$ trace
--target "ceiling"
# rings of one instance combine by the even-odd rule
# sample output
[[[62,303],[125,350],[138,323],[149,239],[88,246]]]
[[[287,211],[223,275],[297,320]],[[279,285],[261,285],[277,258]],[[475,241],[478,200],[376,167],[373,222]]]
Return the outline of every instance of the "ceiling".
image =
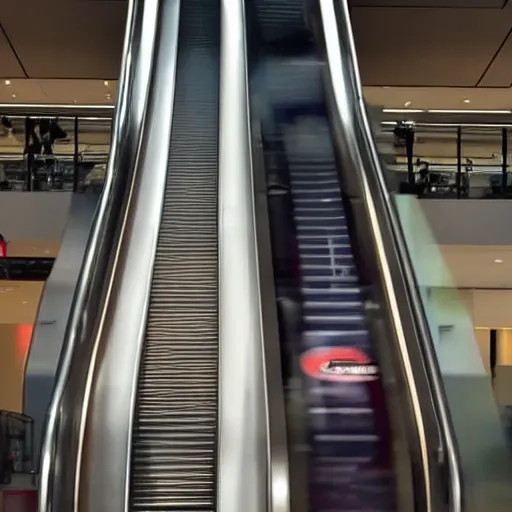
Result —
[[[502,0],[351,0],[351,13],[362,78],[369,102],[391,108],[403,108],[407,101],[410,108],[431,109],[512,109],[512,1]],[[115,80],[119,73],[127,2],[122,0],[19,0],[15,2],[0,2],[0,80],[0,103],[30,103],[111,105],[115,98]]]
[[[382,106],[388,109],[398,109],[414,113],[418,110],[460,110],[470,112],[496,110],[512,110],[512,88],[487,88],[477,87],[473,88],[453,87],[413,87],[365,86],[364,91],[366,100],[369,104]]]
[[[0,82],[0,103],[17,104],[21,103],[50,104],[87,105],[112,106],[115,101],[117,90],[117,80],[69,79],[25,79],[3,78]]]
[[[37,314],[40,299],[44,286],[44,282],[0,281],[0,324],[33,324]]]
[[[56,241],[34,240],[8,240],[8,257],[15,257],[56,258],[60,248],[60,242]]]
[[[512,83],[512,68],[510,64],[512,57],[512,2],[493,0],[353,0],[352,19],[362,78],[365,85],[379,86],[383,85],[409,87],[433,86],[456,87],[510,87]]]
[[[441,246],[442,255],[452,275],[454,284],[460,288],[482,288],[486,289],[501,288],[505,288],[512,289],[512,247],[508,246],[468,246],[459,245],[455,246]]]
[[[118,77],[123,40],[127,5],[126,1],[56,0],[19,0],[15,2],[0,2],[0,73],[6,78],[113,79]]]

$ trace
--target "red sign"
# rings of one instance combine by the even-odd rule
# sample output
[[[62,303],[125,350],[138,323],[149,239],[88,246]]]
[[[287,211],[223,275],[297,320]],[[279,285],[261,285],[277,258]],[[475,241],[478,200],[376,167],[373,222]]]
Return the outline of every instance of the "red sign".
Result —
[[[301,369],[308,377],[333,382],[349,382],[356,383],[372,381],[378,378],[378,368],[366,354],[362,350],[351,347],[324,347],[312,349],[303,354],[301,358]]]

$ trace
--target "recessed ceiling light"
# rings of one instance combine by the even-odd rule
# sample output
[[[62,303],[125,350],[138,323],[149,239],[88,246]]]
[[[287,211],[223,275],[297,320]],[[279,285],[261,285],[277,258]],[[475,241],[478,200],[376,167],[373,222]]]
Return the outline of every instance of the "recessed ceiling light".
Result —
[[[463,103],[468,104],[470,103],[470,100],[469,99],[465,99],[464,98]]]
[[[108,87],[109,85],[109,81],[107,80],[104,81],[104,86]]]
[[[13,93],[11,96],[13,97],[11,98],[16,98],[16,94]]]
[[[105,95],[107,100],[110,100],[111,99],[111,95],[108,93]]]
[[[5,81],[5,85],[7,85],[7,86],[11,85],[11,81],[7,79]]]
[[[410,105],[411,107],[412,102],[410,101],[406,101],[404,104],[404,105],[407,109]]]
[[[24,304],[28,304],[28,302],[26,301],[21,302]]]
[[[74,98],[73,103],[77,103],[77,100],[75,99]]]
[[[495,259],[494,262],[500,264],[498,263],[503,263],[503,260],[501,259]]]

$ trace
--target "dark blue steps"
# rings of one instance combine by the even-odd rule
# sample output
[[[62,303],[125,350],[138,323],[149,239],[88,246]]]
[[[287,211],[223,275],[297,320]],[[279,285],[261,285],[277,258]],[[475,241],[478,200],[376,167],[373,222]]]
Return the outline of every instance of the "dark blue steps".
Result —
[[[353,253],[338,175],[331,146],[325,117],[306,112],[299,115],[301,109],[295,108],[293,112],[278,115],[287,162],[289,184],[299,256],[302,300],[301,367],[305,374],[308,411],[310,510],[317,512],[389,512],[395,509],[395,491],[394,476],[387,457],[381,456],[383,450],[382,423],[388,419],[378,411],[384,408],[382,388],[368,330],[363,299]]]

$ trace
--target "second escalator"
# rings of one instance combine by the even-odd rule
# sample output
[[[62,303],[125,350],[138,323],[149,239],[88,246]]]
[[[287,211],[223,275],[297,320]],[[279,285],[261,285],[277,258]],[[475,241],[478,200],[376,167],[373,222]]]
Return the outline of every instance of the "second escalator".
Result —
[[[291,276],[282,261],[276,265],[276,287],[281,315],[281,340],[287,345],[282,353],[285,358],[295,358],[297,365],[285,364],[286,379],[293,380],[293,368],[299,371],[305,397],[304,430],[308,448],[307,471],[309,509],[317,511],[344,510],[361,510],[390,511],[395,509],[395,489],[386,406],[373,344],[367,326],[361,282],[351,245],[347,214],[331,144],[329,129],[320,104],[303,103],[274,108],[273,142],[266,145],[279,154],[269,176],[271,215],[274,247],[288,239],[286,247],[274,253],[290,254],[289,263],[298,262],[295,299],[301,312],[298,329],[292,327],[290,311]],[[282,230],[286,226],[271,212],[284,214],[286,208],[290,209],[288,230],[294,231],[293,242],[288,233],[276,233],[276,228]],[[281,187],[282,208],[275,209],[277,183]]]

